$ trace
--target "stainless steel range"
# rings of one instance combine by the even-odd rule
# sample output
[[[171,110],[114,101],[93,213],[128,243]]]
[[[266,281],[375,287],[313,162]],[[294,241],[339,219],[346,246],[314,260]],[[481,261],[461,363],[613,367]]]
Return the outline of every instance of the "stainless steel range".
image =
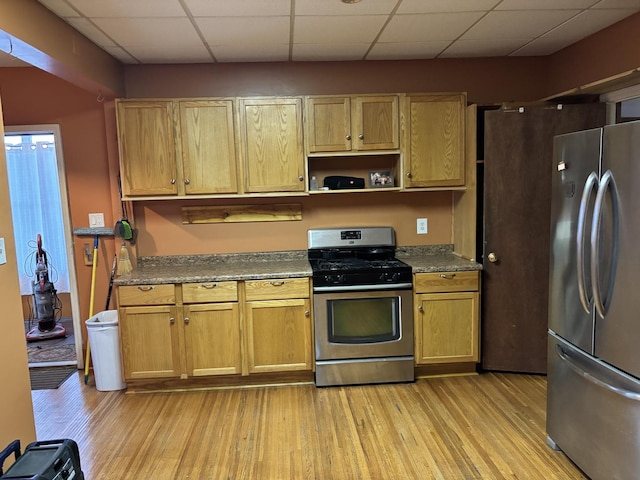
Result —
[[[308,232],[308,254],[313,273],[316,380],[316,386],[401,382],[414,381],[414,358],[412,288],[412,268],[395,258],[395,235],[392,227],[313,229]]]

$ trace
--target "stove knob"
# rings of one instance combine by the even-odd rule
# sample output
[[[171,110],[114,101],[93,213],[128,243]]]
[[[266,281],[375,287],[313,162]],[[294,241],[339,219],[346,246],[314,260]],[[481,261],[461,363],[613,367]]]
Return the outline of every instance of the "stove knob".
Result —
[[[396,272],[392,274],[392,280],[393,282],[397,282],[399,278],[399,273]]]
[[[383,281],[388,281],[388,274],[389,273],[385,272],[380,275],[379,280],[385,282]]]
[[[344,283],[346,278],[344,274],[339,274],[336,279],[336,283]]]

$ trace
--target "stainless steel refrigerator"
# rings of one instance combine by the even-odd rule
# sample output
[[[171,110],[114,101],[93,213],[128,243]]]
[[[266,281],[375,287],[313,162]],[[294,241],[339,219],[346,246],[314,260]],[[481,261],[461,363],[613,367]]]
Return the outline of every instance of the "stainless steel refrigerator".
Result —
[[[549,445],[562,451],[593,480],[640,479],[640,122],[632,122],[554,137],[554,168],[552,186],[550,283],[548,358],[547,432]]]

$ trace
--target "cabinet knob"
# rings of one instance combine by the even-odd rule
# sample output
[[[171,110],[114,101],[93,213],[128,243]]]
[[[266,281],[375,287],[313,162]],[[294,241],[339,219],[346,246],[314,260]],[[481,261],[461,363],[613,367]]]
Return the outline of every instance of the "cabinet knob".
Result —
[[[421,313],[425,312],[424,311],[423,306],[421,305],[418,306],[418,311]]]
[[[304,179],[305,178],[301,175],[298,177],[299,181],[303,181]]]
[[[141,291],[150,291],[154,289],[156,287],[152,286],[138,286],[137,288]]]
[[[190,183],[190,181],[187,177],[184,181],[184,182],[185,185],[189,185]]]
[[[171,325],[175,324],[175,319],[174,317],[170,317],[170,319],[169,320]]]
[[[190,321],[189,317],[185,317],[184,320],[185,325],[188,325]]]
[[[201,285],[203,289],[212,289],[217,287],[217,283],[206,283]]]
[[[306,318],[310,317],[310,311],[308,310],[306,310],[304,314]]]
[[[176,183],[176,179],[175,178],[171,178],[170,182],[172,185]]]
[[[412,178],[412,176],[411,172],[407,172],[406,177],[408,178]]]
[[[365,139],[364,138],[364,133],[363,135],[362,133],[358,135],[358,138],[361,140]]]
[[[496,263],[498,260],[498,258],[496,254],[492,252],[488,254],[488,258],[489,262],[494,263]]]
[[[349,134],[348,133],[345,137],[346,140],[350,141],[351,139],[351,135]]]
[[[276,287],[283,286],[285,282],[283,281],[271,281],[270,284],[271,285]]]

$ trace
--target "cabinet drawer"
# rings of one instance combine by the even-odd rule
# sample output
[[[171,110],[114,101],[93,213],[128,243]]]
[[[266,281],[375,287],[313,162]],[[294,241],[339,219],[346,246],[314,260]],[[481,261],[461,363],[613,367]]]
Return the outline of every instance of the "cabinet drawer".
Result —
[[[199,303],[222,302],[230,302],[237,301],[237,282],[233,281],[227,281],[223,282],[190,283],[182,285],[183,297],[183,303]]]
[[[255,300],[269,300],[278,299],[301,298],[309,298],[309,280],[306,278],[285,278],[283,279],[276,279],[253,281],[249,281],[245,282],[246,292],[246,298],[248,301]]]
[[[479,288],[479,271],[460,271],[458,272],[444,272],[416,274],[414,286],[416,293],[451,292],[470,291],[477,291]]]
[[[158,284],[156,285],[142,285],[122,286],[118,287],[118,298],[119,306],[136,305],[150,305],[175,304],[175,288],[173,284]]]

